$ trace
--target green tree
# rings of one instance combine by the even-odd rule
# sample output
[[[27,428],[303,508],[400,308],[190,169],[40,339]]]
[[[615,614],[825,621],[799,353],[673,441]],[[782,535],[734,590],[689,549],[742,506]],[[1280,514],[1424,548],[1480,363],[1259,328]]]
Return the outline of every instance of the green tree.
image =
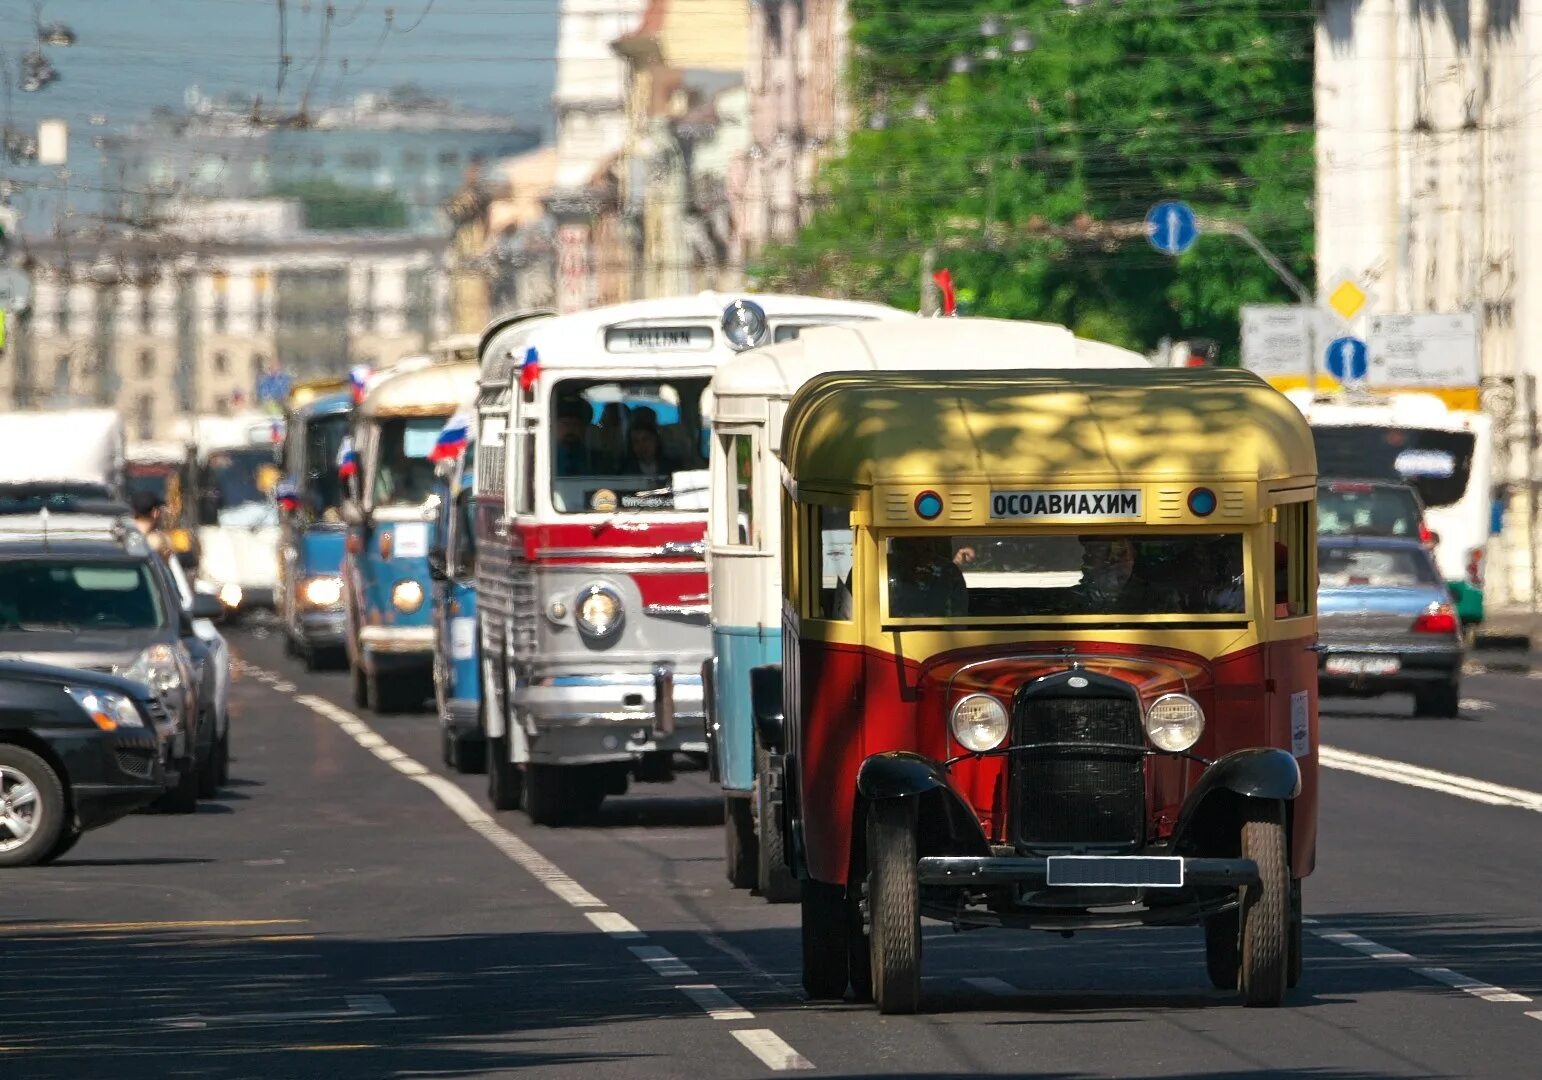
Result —
[[[407,208],[394,192],[347,187],[329,179],[316,179],[279,186],[274,193],[279,196],[298,199],[301,203],[305,226],[311,230],[336,231],[374,229],[387,230],[404,228],[407,221]]]
[[[1146,349],[1163,337],[1208,337],[1234,344],[1240,304],[1294,299],[1257,255],[1236,240],[1210,235],[1176,261],[1156,251],[1130,229],[1157,200],[1182,197],[1204,214],[1245,224],[1304,280],[1311,280],[1313,158],[1313,12],[1307,0],[1096,0],[1072,10],[1063,0],[852,0],[854,59],[851,80],[859,127],[821,174],[814,217],[792,245],[769,251],[755,274],[768,286],[847,294],[913,307],[918,303],[921,251],[934,244],[959,286],[973,294],[972,314],[1065,322],[1083,335]],[[960,56],[970,57],[971,71],[954,70]]]

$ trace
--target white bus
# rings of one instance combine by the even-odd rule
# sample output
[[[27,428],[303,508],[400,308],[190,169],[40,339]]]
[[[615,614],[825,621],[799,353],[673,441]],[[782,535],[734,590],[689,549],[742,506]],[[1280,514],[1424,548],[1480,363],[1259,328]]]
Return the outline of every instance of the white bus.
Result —
[[[1483,622],[1485,561],[1492,520],[1492,468],[1493,438],[1490,418],[1482,413],[1449,409],[1436,395],[1402,392],[1366,403],[1314,402],[1305,390],[1288,393],[1314,428],[1319,476],[1326,479],[1392,480],[1407,483],[1417,490],[1426,508],[1426,523],[1436,538],[1436,557],[1441,572],[1450,587],[1464,625],[1472,628]]]

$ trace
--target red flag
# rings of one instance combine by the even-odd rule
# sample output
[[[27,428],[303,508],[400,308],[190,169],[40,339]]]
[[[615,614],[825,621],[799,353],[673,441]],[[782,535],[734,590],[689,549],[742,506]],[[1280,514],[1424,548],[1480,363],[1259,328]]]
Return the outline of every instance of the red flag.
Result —
[[[956,312],[956,295],[951,273],[948,269],[942,269],[934,272],[933,277],[942,294],[942,314],[946,316],[954,316]]]

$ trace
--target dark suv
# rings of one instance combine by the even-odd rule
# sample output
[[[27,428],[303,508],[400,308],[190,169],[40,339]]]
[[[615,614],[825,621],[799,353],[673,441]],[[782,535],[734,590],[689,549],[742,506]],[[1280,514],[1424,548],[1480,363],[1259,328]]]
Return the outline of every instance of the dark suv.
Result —
[[[104,826],[158,798],[164,790],[175,728],[155,694],[146,685],[110,675],[0,659],[0,867],[24,866],[49,861],[69,850],[84,831]]]
[[[198,729],[202,708],[198,672],[188,652],[192,618],[214,617],[217,601],[199,595],[192,612],[185,611],[157,557],[121,506],[84,500],[36,502],[0,500],[0,656],[118,675],[148,685],[158,696],[175,726],[173,766],[163,806],[172,812],[193,813],[198,798],[198,749],[208,741]]]

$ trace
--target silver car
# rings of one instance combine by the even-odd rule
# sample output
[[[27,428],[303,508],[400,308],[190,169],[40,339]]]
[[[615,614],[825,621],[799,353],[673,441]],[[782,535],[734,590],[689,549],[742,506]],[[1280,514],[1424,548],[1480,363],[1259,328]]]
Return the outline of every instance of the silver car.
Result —
[[[1447,589],[1427,548],[1416,539],[1345,537],[1319,541],[1319,640],[1320,690],[1323,695],[1374,696],[1391,692],[1411,692],[1415,698],[1415,713],[1422,716],[1453,717],[1458,714],[1463,653],[1461,626]]]

